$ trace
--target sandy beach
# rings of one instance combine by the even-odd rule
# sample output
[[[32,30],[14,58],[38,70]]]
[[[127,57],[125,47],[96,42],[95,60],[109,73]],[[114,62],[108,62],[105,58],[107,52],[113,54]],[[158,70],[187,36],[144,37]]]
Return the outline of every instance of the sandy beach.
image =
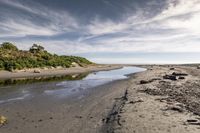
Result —
[[[132,75],[128,82],[130,83],[127,89],[126,99],[122,98],[114,104],[119,106],[109,115],[109,119],[103,128],[103,132],[130,133],[134,132],[135,133],[175,133],[173,132],[182,133],[198,133],[200,130],[200,118],[199,114],[200,110],[199,86],[200,84],[199,79],[200,73],[199,75],[200,70],[195,67],[187,66],[149,66],[147,71],[140,73]],[[169,79],[165,79],[167,75],[178,75],[175,81],[173,78]]]
[[[9,104],[4,104],[0,105],[0,113],[8,117],[8,123],[0,128],[0,133],[27,133],[25,132],[34,133],[53,133],[57,132],[62,133],[97,133],[101,132],[106,133],[167,133],[198,133],[200,130],[200,97],[199,88],[200,84],[199,80],[200,76],[200,70],[195,67],[189,66],[142,66],[147,68],[147,71],[131,75],[129,79],[127,79],[111,82],[88,90],[84,93],[85,97],[78,101],[75,96],[66,98],[65,100],[59,101],[52,101],[48,99],[41,102],[40,98],[33,100],[27,100],[23,103],[19,101],[13,102]]]
[[[103,71],[115,69],[120,68],[124,65],[100,65],[96,64],[98,65],[92,65],[84,67],[78,67],[64,68],[42,69],[38,69],[38,68],[26,70],[22,70],[14,72],[4,71],[0,71],[0,80],[16,78],[29,78],[38,77],[53,76],[57,76],[73,74],[90,73],[88,72]]]

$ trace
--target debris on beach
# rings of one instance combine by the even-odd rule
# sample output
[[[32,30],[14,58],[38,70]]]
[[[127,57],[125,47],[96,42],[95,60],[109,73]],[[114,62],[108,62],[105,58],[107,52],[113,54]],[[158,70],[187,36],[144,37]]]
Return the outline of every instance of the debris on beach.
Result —
[[[187,76],[189,75],[185,73],[181,73],[173,72],[172,74],[168,75],[167,74],[163,76],[163,79],[168,79],[174,81],[178,79],[176,78],[181,79],[185,79],[184,75],[185,76]]]
[[[188,124],[193,125],[200,125],[200,121],[196,119],[188,119],[187,122]]]
[[[171,106],[167,106],[167,108],[163,110],[165,111],[169,110],[176,111],[181,113],[184,112],[184,108],[180,106],[176,105],[169,105]]]
[[[177,80],[176,76],[174,75],[165,75],[164,74],[163,79],[166,79],[173,80],[173,81]]]
[[[7,118],[4,116],[0,116],[0,126],[5,125],[7,122]]]
[[[177,76],[187,76],[189,75],[185,73],[181,73],[173,72],[172,75]]]
[[[141,79],[140,84],[146,84],[151,82],[146,80],[142,80]]]

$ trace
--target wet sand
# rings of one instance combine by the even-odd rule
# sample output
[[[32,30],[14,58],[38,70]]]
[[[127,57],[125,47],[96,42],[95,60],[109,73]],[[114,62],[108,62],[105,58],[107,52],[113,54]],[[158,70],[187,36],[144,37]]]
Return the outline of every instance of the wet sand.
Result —
[[[0,133],[27,133],[25,132],[34,133],[53,133],[57,132],[62,133],[93,133],[106,132],[110,133],[114,132],[119,133],[200,133],[200,117],[198,113],[200,112],[200,70],[195,67],[187,66],[142,66],[149,69],[146,71],[131,75],[129,79],[116,81],[90,89],[89,89],[82,95],[86,96],[78,100],[76,96],[69,97],[64,100],[52,101],[48,99],[41,101],[40,98],[33,100],[27,100],[24,102],[18,101],[8,104],[4,104],[0,105],[0,113],[8,117],[8,123],[0,128]],[[187,76],[176,76],[177,80],[165,79],[162,76],[171,75],[174,72],[183,74],[187,74]],[[177,79],[180,77],[184,77],[184,79]]]
[[[123,93],[126,87],[125,83],[129,83],[125,81],[115,81],[111,83],[97,87],[94,89],[89,89],[83,93],[84,97],[80,99],[75,95],[61,100],[56,100],[40,98],[32,100],[27,99],[26,101],[18,101],[7,104],[0,104],[0,112],[8,118],[8,123],[0,128],[0,133],[27,133],[25,132],[34,133],[57,133],[55,132],[64,133],[95,133],[100,131],[103,124],[102,119],[106,117],[108,113],[111,109],[115,101],[115,98],[120,97]]]

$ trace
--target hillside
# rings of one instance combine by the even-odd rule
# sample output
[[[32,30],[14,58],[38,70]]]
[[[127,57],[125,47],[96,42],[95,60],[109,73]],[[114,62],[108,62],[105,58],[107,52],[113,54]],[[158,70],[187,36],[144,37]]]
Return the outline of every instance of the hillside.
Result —
[[[42,46],[35,44],[28,50],[30,51],[19,50],[14,44],[7,42],[3,42],[5,43],[0,44],[0,70],[7,70],[9,71],[18,70],[30,68],[35,68],[54,67],[61,67],[68,68],[74,66],[74,64],[78,64],[80,66],[86,66],[92,64],[94,64],[93,63],[84,58],[75,56],[68,56],[62,55],[64,56],[59,56],[55,54],[52,54],[45,50]]]

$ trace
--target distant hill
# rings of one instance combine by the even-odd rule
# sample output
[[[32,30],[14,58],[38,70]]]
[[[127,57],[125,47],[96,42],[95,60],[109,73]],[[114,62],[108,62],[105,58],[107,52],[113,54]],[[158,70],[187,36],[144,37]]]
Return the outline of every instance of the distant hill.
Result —
[[[61,67],[68,68],[77,65],[82,66],[86,66],[92,64],[94,64],[93,63],[86,59],[82,57],[72,56],[59,56],[55,54],[52,54],[45,50],[42,46],[35,44],[31,47],[29,51],[19,50],[14,44],[7,42],[3,42],[5,43],[0,44],[0,70],[7,70],[9,71],[18,70],[30,68],[35,68],[54,67]]]

